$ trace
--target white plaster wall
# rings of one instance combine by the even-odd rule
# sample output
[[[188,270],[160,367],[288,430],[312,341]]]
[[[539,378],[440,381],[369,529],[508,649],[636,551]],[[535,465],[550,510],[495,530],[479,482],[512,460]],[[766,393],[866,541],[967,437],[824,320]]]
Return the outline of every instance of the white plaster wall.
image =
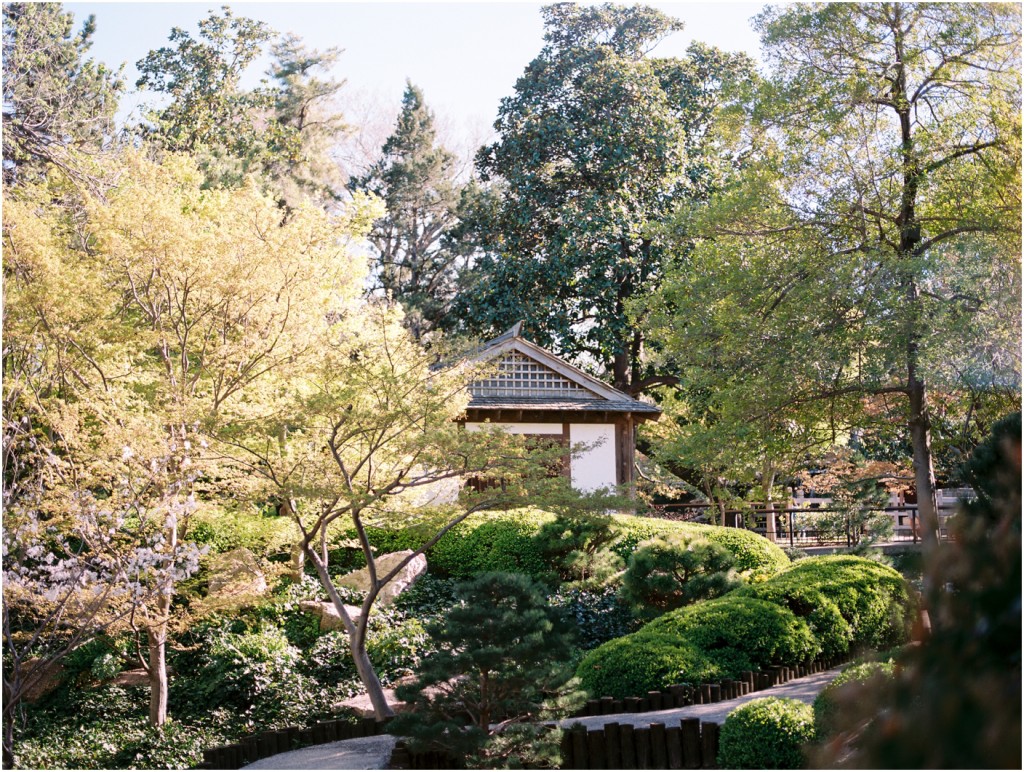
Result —
[[[570,424],[570,443],[574,446],[578,444],[597,445],[578,456],[574,456],[571,461],[571,480],[573,488],[582,492],[590,492],[603,487],[613,487],[617,484],[615,442],[615,426],[611,424]]]
[[[500,429],[511,434],[548,434],[561,435],[564,426],[560,423],[480,423],[468,422],[464,425],[467,431],[479,431],[483,429]]]

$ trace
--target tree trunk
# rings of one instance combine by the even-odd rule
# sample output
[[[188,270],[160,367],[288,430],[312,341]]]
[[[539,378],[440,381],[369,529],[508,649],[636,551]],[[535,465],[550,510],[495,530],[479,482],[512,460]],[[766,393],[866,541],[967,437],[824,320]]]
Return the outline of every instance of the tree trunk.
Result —
[[[148,645],[148,672],[151,693],[149,711],[149,722],[151,726],[161,727],[167,719],[168,682],[166,662],[166,651],[167,623],[166,618],[161,622],[147,629]]]
[[[934,474],[930,444],[930,421],[925,383],[913,377],[908,390],[910,409],[909,425],[911,438],[919,523],[923,547],[927,550],[936,546],[938,542],[938,530],[939,526]]]
[[[353,659],[360,679],[370,699],[377,720],[383,720],[395,715],[384,694],[383,688],[367,653],[365,645],[365,636],[360,634],[361,630],[349,636]]]
[[[775,542],[777,539],[777,523],[776,523],[774,502],[772,499],[772,491],[774,486],[775,472],[773,467],[769,462],[766,466],[762,474],[762,491],[764,495],[766,514],[766,537],[771,541]]]

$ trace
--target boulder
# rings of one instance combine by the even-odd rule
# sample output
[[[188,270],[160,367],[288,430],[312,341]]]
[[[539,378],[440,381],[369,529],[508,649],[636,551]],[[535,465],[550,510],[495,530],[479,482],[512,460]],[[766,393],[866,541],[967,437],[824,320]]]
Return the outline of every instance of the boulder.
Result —
[[[21,672],[23,680],[31,684],[25,691],[22,698],[27,702],[33,702],[37,701],[55,689],[61,682],[64,670],[63,665],[59,662],[51,662],[38,658],[28,658],[22,663]]]
[[[303,601],[299,604],[301,610],[314,614],[320,621],[319,632],[327,632],[337,630],[344,631],[344,625],[340,615],[335,608],[333,603],[329,601]],[[361,613],[361,609],[355,606],[345,605],[345,609],[354,623],[358,623]]]
[[[262,595],[269,589],[266,580],[257,560],[251,551],[245,548],[238,548],[214,557],[209,583],[209,595],[223,597]]]
[[[399,594],[414,583],[427,569],[427,559],[421,554],[414,558],[391,580],[385,584],[378,597],[378,602],[385,605],[392,603]],[[355,589],[364,593],[369,591],[369,571],[365,568],[344,575],[336,580],[337,584]],[[411,550],[380,555],[375,559],[377,575],[381,576],[390,572],[403,560],[413,554]]]

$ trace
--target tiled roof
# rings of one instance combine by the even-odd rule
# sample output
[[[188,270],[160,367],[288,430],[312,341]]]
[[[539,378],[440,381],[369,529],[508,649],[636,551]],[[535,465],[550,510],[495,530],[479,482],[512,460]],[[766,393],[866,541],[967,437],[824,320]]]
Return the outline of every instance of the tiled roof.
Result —
[[[468,406],[471,409],[500,410],[538,410],[604,412],[649,413],[653,414],[662,412],[655,406],[638,400],[628,399],[623,400],[546,398],[542,397],[487,397],[473,396]]]

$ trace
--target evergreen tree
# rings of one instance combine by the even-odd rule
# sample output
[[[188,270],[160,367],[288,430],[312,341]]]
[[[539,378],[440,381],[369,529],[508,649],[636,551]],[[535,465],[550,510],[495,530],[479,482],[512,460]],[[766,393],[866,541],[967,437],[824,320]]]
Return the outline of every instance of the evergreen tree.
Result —
[[[417,683],[399,689],[399,697],[416,700],[416,712],[396,718],[395,731],[410,733],[415,746],[441,748],[455,758],[466,759],[467,766],[489,768],[546,754],[553,755],[552,738],[539,727],[524,724],[542,719],[552,700],[572,700],[571,629],[558,611],[547,604],[540,586],[524,575],[487,573],[457,586],[458,603],[443,621],[427,628],[438,645],[438,651],[420,665]],[[462,718],[468,715],[471,723],[464,728]],[[522,731],[508,730],[514,725],[522,725]]]
[[[319,77],[317,73],[329,71],[342,52],[332,47],[326,51],[308,50],[297,35],[287,33],[271,47],[274,60],[268,73],[276,82],[274,115],[282,134],[294,136],[297,142],[295,152],[268,159],[268,171],[284,201],[293,207],[303,198],[310,198],[323,206],[337,202],[344,183],[338,164],[330,155],[338,138],[347,128],[333,101],[346,81]]]
[[[4,3],[3,10],[3,180],[7,186],[37,172],[47,163],[59,164],[67,168],[66,149],[99,149],[114,134],[113,118],[123,86],[119,71],[115,72],[86,58],[95,30],[95,19],[90,15],[77,34],[73,32],[73,16],[59,3]]]
[[[351,179],[350,189],[374,193],[386,203],[386,214],[375,223],[369,238],[376,252],[373,270],[374,290],[386,293],[405,307],[408,328],[418,337],[437,327],[447,312],[468,257],[451,236],[460,218],[460,212],[471,205],[474,188],[461,186],[454,181],[456,156],[438,144],[433,115],[424,102],[421,90],[408,82],[395,130],[382,147],[382,157],[365,176]]]
[[[641,325],[632,325],[625,314],[628,300],[647,296],[659,286],[664,256],[657,229],[677,198],[703,200],[720,177],[709,138],[724,85],[749,74],[748,59],[694,44],[685,59],[652,58],[646,55],[661,39],[682,29],[682,23],[648,7],[560,3],[544,8],[545,45],[516,84],[515,94],[503,100],[495,126],[499,140],[481,149],[476,161],[482,179],[498,184],[500,200],[490,232],[483,235],[487,255],[479,261],[472,283],[460,297],[455,308],[470,330],[480,333],[496,332],[522,319],[533,339],[568,356],[590,360],[609,373],[617,388],[643,390],[645,334]]]

